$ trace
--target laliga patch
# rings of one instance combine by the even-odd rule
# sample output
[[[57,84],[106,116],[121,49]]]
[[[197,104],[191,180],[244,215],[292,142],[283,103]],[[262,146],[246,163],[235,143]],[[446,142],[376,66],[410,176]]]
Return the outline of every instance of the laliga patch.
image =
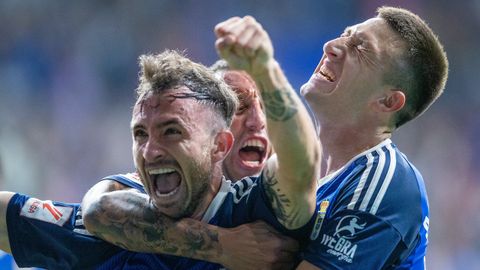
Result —
[[[73,211],[73,207],[61,206],[54,206],[51,200],[46,201],[42,201],[34,198],[29,198],[22,208],[19,215],[29,218],[36,219],[42,221],[52,223],[62,227],[69,218]]]

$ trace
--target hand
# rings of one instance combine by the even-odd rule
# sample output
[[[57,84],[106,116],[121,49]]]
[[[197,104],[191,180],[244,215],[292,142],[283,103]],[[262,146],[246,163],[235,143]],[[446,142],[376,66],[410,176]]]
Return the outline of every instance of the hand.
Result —
[[[246,16],[242,18],[238,17],[234,17],[220,23],[216,26],[214,31],[217,37],[215,45],[218,53],[221,57],[227,61],[232,68],[244,70],[254,76],[261,74],[267,71],[268,66],[272,64],[273,60],[273,48],[272,43],[267,33],[259,23],[252,16]]]
[[[219,240],[222,248],[222,254],[219,262],[228,269],[284,269],[292,269],[295,265],[297,253],[299,249],[299,245],[296,241],[277,232],[272,227],[261,221],[258,221],[253,223],[245,224],[239,226],[231,229],[224,229],[219,236]]]

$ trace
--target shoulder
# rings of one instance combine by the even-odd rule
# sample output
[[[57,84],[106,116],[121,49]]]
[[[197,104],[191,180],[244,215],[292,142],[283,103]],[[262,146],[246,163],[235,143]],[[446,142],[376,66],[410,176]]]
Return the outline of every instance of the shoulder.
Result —
[[[141,182],[140,178],[137,173],[127,173],[125,174],[116,174],[107,176],[103,178],[102,177],[102,181],[108,180],[113,181],[111,184],[118,183],[124,185],[124,186],[136,189],[142,192],[143,193],[145,193],[144,187],[142,182]]]

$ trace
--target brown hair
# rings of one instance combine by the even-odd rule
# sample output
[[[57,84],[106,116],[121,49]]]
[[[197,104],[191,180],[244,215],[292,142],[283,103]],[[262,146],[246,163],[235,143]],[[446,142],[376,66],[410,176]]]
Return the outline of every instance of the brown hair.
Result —
[[[226,84],[235,92],[239,101],[239,105],[237,109],[237,114],[241,113],[250,107],[252,103],[255,98],[259,98],[257,91],[257,87],[255,82],[248,73],[242,70],[234,70],[230,68],[225,60],[219,60],[210,67],[215,73],[219,78],[223,79]]]
[[[194,62],[187,58],[182,54],[173,50],[166,50],[160,54],[154,55],[141,55],[139,58],[141,70],[139,77],[139,85],[136,90],[137,96],[137,103],[145,97],[149,92],[159,93],[164,90],[181,86],[186,86],[194,93],[177,97],[179,98],[193,98],[212,107],[222,117],[225,122],[226,126],[230,126],[234,113],[236,112],[238,100],[236,96],[231,90],[223,81],[216,78],[211,70],[204,66]]]
[[[385,76],[386,82],[402,89],[407,97],[405,107],[399,111],[395,119],[395,126],[398,127],[423,113],[442,93],[444,89],[448,75],[448,62],[447,57],[442,45],[439,41],[437,37],[425,22],[418,16],[407,10],[401,8],[387,7],[380,7],[377,11],[378,17],[384,19],[388,24],[399,36],[404,41],[405,47],[399,59],[395,59],[395,63],[392,68]]]

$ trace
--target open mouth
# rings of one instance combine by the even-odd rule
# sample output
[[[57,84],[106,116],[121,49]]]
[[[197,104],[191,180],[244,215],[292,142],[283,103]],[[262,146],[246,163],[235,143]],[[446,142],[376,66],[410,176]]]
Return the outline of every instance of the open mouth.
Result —
[[[155,194],[159,197],[173,196],[179,189],[181,181],[181,177],[179,173],[175,169],[171,168],[160,168],[158,169],[153,169],[148,172],[152,181]]]
[[[266,145],[264,141],[257,139],[249,139],[244,143],[239,151],[239,155],[245,165],[250,166],[258,166],[262,164],[265,159],[267,153],[266,152]]]
[[[336,77],[335,74],[324,65],[323,64],[320,68],[319,73],[321,75],[327,80],[331,82],[335,82]]]

